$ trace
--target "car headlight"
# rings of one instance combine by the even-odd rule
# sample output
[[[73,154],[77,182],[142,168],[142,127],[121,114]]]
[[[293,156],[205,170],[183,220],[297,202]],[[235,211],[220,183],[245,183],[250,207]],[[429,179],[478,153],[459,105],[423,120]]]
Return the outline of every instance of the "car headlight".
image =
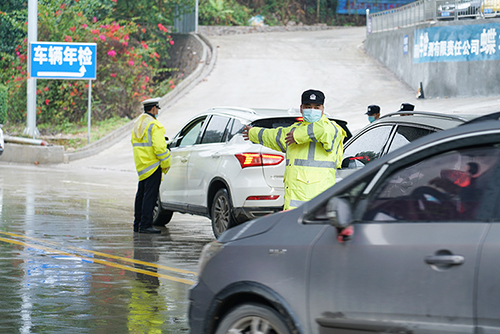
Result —
[[[209,260],[217,254],[224,248],[224,244],[221,243],[216,241],[213,241],[203,247],[198,263],[198,276],[199,278],[205,266],[209,261]]]

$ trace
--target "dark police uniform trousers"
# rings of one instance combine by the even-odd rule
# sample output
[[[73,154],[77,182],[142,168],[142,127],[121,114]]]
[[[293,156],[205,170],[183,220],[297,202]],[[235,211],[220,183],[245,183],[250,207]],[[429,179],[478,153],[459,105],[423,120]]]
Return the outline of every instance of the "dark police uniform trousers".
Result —
[[[156,171],[150,176],[144,180],[140,181],[139,182],[135,200],[134,227],[134,231],[152,227],[153,223],[153,211],[158,197],[160,182],[161,184],[162,171],[159,166]]]

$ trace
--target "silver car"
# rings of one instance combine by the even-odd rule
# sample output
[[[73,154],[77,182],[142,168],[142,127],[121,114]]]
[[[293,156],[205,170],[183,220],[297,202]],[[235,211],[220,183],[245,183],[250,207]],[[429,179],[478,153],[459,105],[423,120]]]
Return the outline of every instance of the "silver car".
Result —
[[[470,123],[423,137],[371,163],[298,208],[250,221],[227,231],[216,241],[206,246],[200,258],[198,282],[190,290],[189,320],[192,334],[233,333],[360,333],[408,333],[419,334],[468,333],[500,333],[500,145],[500,112],[486,121],[475,120]]]

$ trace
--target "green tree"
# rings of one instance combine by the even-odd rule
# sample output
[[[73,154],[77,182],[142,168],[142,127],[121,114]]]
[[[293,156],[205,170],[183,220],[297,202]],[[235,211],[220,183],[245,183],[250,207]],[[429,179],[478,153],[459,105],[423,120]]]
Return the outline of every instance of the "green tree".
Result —
[[[247,25],[249,20],[251,11],[247,8],[239,4],[233,0],[200,0],[199,5],[199,20],[201,25]]]
[[[24,32],[22,28],[18,23],[27,21],[27,2],[16,0],[2,0],[0,7],[0,52],[14,52],[16,45],[16,41],[22,40],[24,37]]]

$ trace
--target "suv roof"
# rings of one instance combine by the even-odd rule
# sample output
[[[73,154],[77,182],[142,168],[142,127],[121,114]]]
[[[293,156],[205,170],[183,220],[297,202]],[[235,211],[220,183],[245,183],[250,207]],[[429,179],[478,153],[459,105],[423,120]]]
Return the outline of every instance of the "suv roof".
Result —
[[[198,116],[206,114],[213,114],[215,113],[232,117],[237,117],[248,120],[252,121],[263,118],[268,117],[286,117],[295,116],[300,117],[301,115],[299,108],[278,109],[270,108],[247,108],[237,107],[218,106],[209,109],[202,113],[197,115]],[[325,112],[325,115],[329,118],[337,118],[333,116]]]
[[[196,116],[199,116],[205,114],[214,114],[214,113],[243,119],[251,121],[267,117],[279,117],[302,116],[299,110],[295,108],[283,109],[252,108],[229,107],[225,106],[217,106],[209,109],[203,113]]]
[[[473,119],[478,117],[478,115],[466,114],[447,114],[434,112],[418,111],[409,111],[407,112],[400,112],[390,113],[380,117],[377,121],[379,123],[403,122],[405,123],[416,124],[443,129],[451,128],[457,126],[457,123],[465,123]]]

